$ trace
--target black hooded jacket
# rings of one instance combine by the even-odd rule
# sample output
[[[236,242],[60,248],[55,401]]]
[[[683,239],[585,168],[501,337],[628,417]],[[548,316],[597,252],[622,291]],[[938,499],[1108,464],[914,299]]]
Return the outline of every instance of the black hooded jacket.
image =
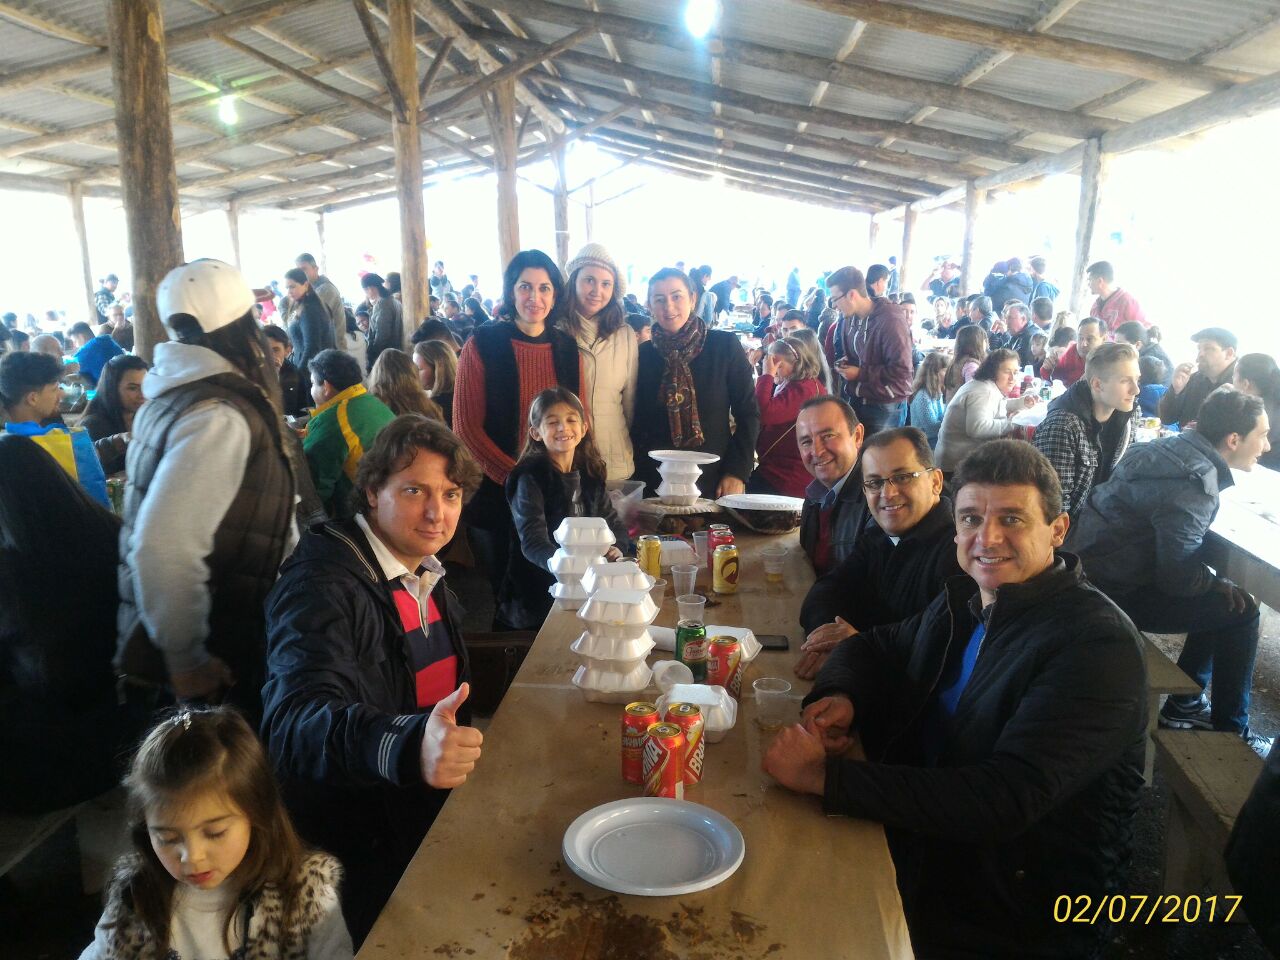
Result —
[[[912,938],[921,956],[1024,957],[1088,956],[1098,931],[1054,923],[1053,902],[1062,894],[1100,896],[1119,890],[1141,786],[1146,719],[1146,676],[1141,635],[1120,609],[1086,580],[1077,557],[1061,552],[1050,569],[1024,583],[1001,586],[988,610],[977,612],[978,596],[969,578],[954,578],[923,614],[851,637],[831,654],[805,703],[833,694],[848,695],[868,761],[828,758],[824,809],[887,825]],[[982,615],[986,622],[986,638],[933,766],[925,760],[924,718],[949,656],[960,654]]]

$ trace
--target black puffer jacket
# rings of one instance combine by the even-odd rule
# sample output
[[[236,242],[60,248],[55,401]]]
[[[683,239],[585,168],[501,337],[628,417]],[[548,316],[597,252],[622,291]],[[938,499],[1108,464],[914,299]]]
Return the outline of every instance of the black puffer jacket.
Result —
[[[421,780],[419,754],[428,712],[417,708],[415,680],[396,605],[365,535],[353,520],[315,525],[301,539],[266,601],[268,646],[262,734],[298,828],[309,842],[338,856],[345,868],[344,912],[357,943],[389,895],[449,793],[429,787]],[[458,660],[458,683],[469,680],[469,664],[456,617],[456,600],[442,582],[432,594],[448,625]],[[465,703],[458,722],[468,722]]]
[[[1085,559],[1092,579],[1112,595],[1150,587],[1172,595],[1195,596],[1208,592],[1216,579],[1203,558],[1204,538],[1218,511],[1220,491],[1234,484],[1230,468],[1210,443],[1195,430],[1136,446],[1116,468],[1108,482],[1095,486],[1074,518],[1065,546]]]
[[[1097,932],[1053,923],[1053,901],[1062,894],[1100,896],[1119,889],[1141,783],[1146,717],[1146,678],[1141,635],[1118,607],[1085,580],[1078,558],[1062,553],[1051,568],[1028,582],[1001,587],[986,614],[986,638],[934,767],[926,765],[922,722],[952,644],[965,645],[978,624],[978,596],[969,578],[955,578],[922,615],[851,637],[833,652],[806,702],[840,692],[853,700],[856,726],[870,762],[831,757],[827,764],[825,810],[873,820],[888,826],[911,935],[921,956],[1028,957],[1088,956]]]

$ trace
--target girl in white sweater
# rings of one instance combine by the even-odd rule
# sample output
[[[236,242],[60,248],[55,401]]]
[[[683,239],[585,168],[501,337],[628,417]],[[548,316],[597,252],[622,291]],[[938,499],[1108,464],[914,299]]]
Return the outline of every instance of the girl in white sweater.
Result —
[[[1019,372],[1019,358],[1017,353],[1008,349],[997,349],[986,356],[970,381],[962,386],[948,404],[940,428],[935,452],[939,468],[947,475],[956,470],[962,460],[983,442],[1008,435],[1015,429],[1009,416],[1020,409],[1034,405],[1036,397],[1008,398]]]
[[[333,857],[305,850],[292,826],[261,745],[243,717],[228,708],[184,710],[152,729],[139,749],[127,779],[130,834],[134,851],[120,860],[93,943],[80,955],[82,960],[348,960],[354,952],[337,900],[340,869]]]

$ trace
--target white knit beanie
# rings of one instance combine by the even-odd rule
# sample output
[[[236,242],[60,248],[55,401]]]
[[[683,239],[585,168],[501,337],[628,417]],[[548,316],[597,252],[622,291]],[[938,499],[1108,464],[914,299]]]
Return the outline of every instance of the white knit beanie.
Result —
[[[570,279],[575,271],[582,267],[592,265],[602,267],[611,271],[615,279],[615,295],[620,302],[626,291],[625,281],[615,262],[603,245],[598,243],[589,243],[582,247],[574,258],[566,265],[566,275]]]

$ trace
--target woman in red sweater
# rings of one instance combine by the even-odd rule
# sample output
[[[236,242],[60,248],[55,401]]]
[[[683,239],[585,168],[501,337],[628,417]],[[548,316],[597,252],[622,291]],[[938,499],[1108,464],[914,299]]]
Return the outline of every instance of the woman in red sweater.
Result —
[[[765,372],[756,380],[755,391],[761,414],[761,427],[756,446],[758,464],[747,485],[747,492],[802,497],[811,479],[801,459],[795,435],[795,423],[800,408],[805,401],[826,391],[823,384],[821,359],[809,344],[797,337],[788,337],[770,344],[765,360]]]
[[[504,272],[502,306],[494,321],[478,326],[460,353],[455,381],[453,427],[485,473],[479,490],[464,510],[463,518],[470,530],[472,545],[487,570],[496,595],[506,573],[513,522],[503,487],[525,439],[525,423],[531,403],[541,391],[559,386],[579,394],[582,381],[581,357],[575,339],[554,326],[566,303],[562,275],[554,261],[539,249],[518,252]]]

